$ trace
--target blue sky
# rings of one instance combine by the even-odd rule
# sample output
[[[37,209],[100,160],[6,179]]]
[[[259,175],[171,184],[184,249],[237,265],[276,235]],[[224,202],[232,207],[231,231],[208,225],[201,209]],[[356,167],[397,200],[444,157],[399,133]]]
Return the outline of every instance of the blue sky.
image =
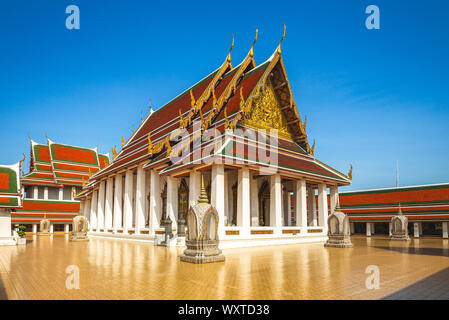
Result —
[[[155,3],[147,1],[72,1],[10,1],[2,3],[0,13],[0,164],[12,164],[19,160],[23,152],[29,155],[28,133],[37,142],[45,142],[45,133],[53,141],[87,147],[99,146],[100,152],[107,152],[115,145],[119,150],[122,134],[127,139],[139,124],[141,112],[147,114],[149,98],[156,109],[218,67],[225,59],[233,33],[235,42],[232,58],[235,66],[245,57],[254,38],[255,28],[259,28],[259,38],[255,48],[256,63],[264,62],[275,49],[282,34],[282,22],[287,24],[286,38],[283,44],[283,57],[301,117],[307,115],[309,141],[316,139],[315,153],[318,159],[347,174],[351,162],[354,167],[352,185],[347,190],[395,186],[396,160],[399,164],[400,186],[449,182],[449,24],[449,2],[444,0],[410,1],[357,1],[353,0],[272,2],[268,1],[182,2],[170,1]],[[80,30],[66,30],[65,25],[65,7],[75,3],[80,9]],[[365,25],[365,7],[375,3],[380,9],[380,30],[366,30]]]

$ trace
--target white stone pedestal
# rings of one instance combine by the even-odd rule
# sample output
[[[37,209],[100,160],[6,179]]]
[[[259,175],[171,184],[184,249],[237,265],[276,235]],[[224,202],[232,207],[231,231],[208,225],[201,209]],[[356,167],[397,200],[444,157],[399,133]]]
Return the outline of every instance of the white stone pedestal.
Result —
[[[0,210],[0,245],[15,245],[17,244],[13,236],[12,237],[11,224],[11,215],[9,210],[1,209]]]

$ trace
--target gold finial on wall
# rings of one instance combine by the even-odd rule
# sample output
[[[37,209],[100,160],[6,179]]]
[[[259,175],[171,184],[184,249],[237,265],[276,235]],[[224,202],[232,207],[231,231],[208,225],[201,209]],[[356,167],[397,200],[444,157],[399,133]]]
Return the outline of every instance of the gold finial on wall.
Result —
[[[352,182],[352,175],[353,167],[351,163],[350,165],[350,169],[348,173],[348,177]]]
[[[123,137],[124,136],[121,136],[122,142],[122,148],[125,144],[125,141]]]
[[[23,152],[23,157],[19,162],[19,171],[21,168],[22,162],[24,161],[26,157],[24,153]]]
[[[116,158],[117,154],[115,146],[111,149],[112,155],[113,160]]]
[[[286,30],[286,26],[284,22],[284,28],[283,35],[280,41],[278,46],[277,51],[280,55],[281,52],[281,44],[283,41],[285,37]]]
[[[311,149],[311,155],[313,156],[314,155],[315,143],[315,138]]]

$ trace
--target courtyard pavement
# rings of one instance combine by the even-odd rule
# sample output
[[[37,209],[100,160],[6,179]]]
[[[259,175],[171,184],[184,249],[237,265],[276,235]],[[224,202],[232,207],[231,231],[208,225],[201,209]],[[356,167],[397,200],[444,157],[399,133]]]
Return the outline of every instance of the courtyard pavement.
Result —
[[[203,299],[420,299],[449,299],[449,241],[438,238],[423,238],[406,243],[389,241],[387,237],[377,236],[368,238],[353,235],[354,248],[324,248],[322,243],[282,245],[278,246],[231,249],[223,250],[227,260],[223,263],[196,265],[179,261],[183,248],[155,247],[150,243],[98,238],[91,238],[89,242],[70,242],[67,235],[57,234],[50,237],[29,236],[26,246],[0,247],[0,299]],[[79,271],[79,289],[67,289],[67,278],[72,279],[77,267]],[[379,289],[371,288],[374,273],[366,273],[368,267],[368,272],[379,271]]]

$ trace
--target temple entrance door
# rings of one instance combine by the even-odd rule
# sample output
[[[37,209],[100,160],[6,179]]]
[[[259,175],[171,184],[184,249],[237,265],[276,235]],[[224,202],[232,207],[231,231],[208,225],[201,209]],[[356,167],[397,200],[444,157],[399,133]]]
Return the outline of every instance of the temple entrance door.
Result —
[[[181,230],[182,225],[185,229],[186,223],[186,219],[189,206],[189,189],[185,179],[182,179],[178,191],[178,230],[180,230],[180,235],[184,235],[185,234],[185,230]]]
[[[262,226],[269,226],[270,224],[269,218],[270,216],[270,190],[268,181],[264,181],[262,184],[261,189],[260,187],[258,195],[259,205],[259,225]]]

